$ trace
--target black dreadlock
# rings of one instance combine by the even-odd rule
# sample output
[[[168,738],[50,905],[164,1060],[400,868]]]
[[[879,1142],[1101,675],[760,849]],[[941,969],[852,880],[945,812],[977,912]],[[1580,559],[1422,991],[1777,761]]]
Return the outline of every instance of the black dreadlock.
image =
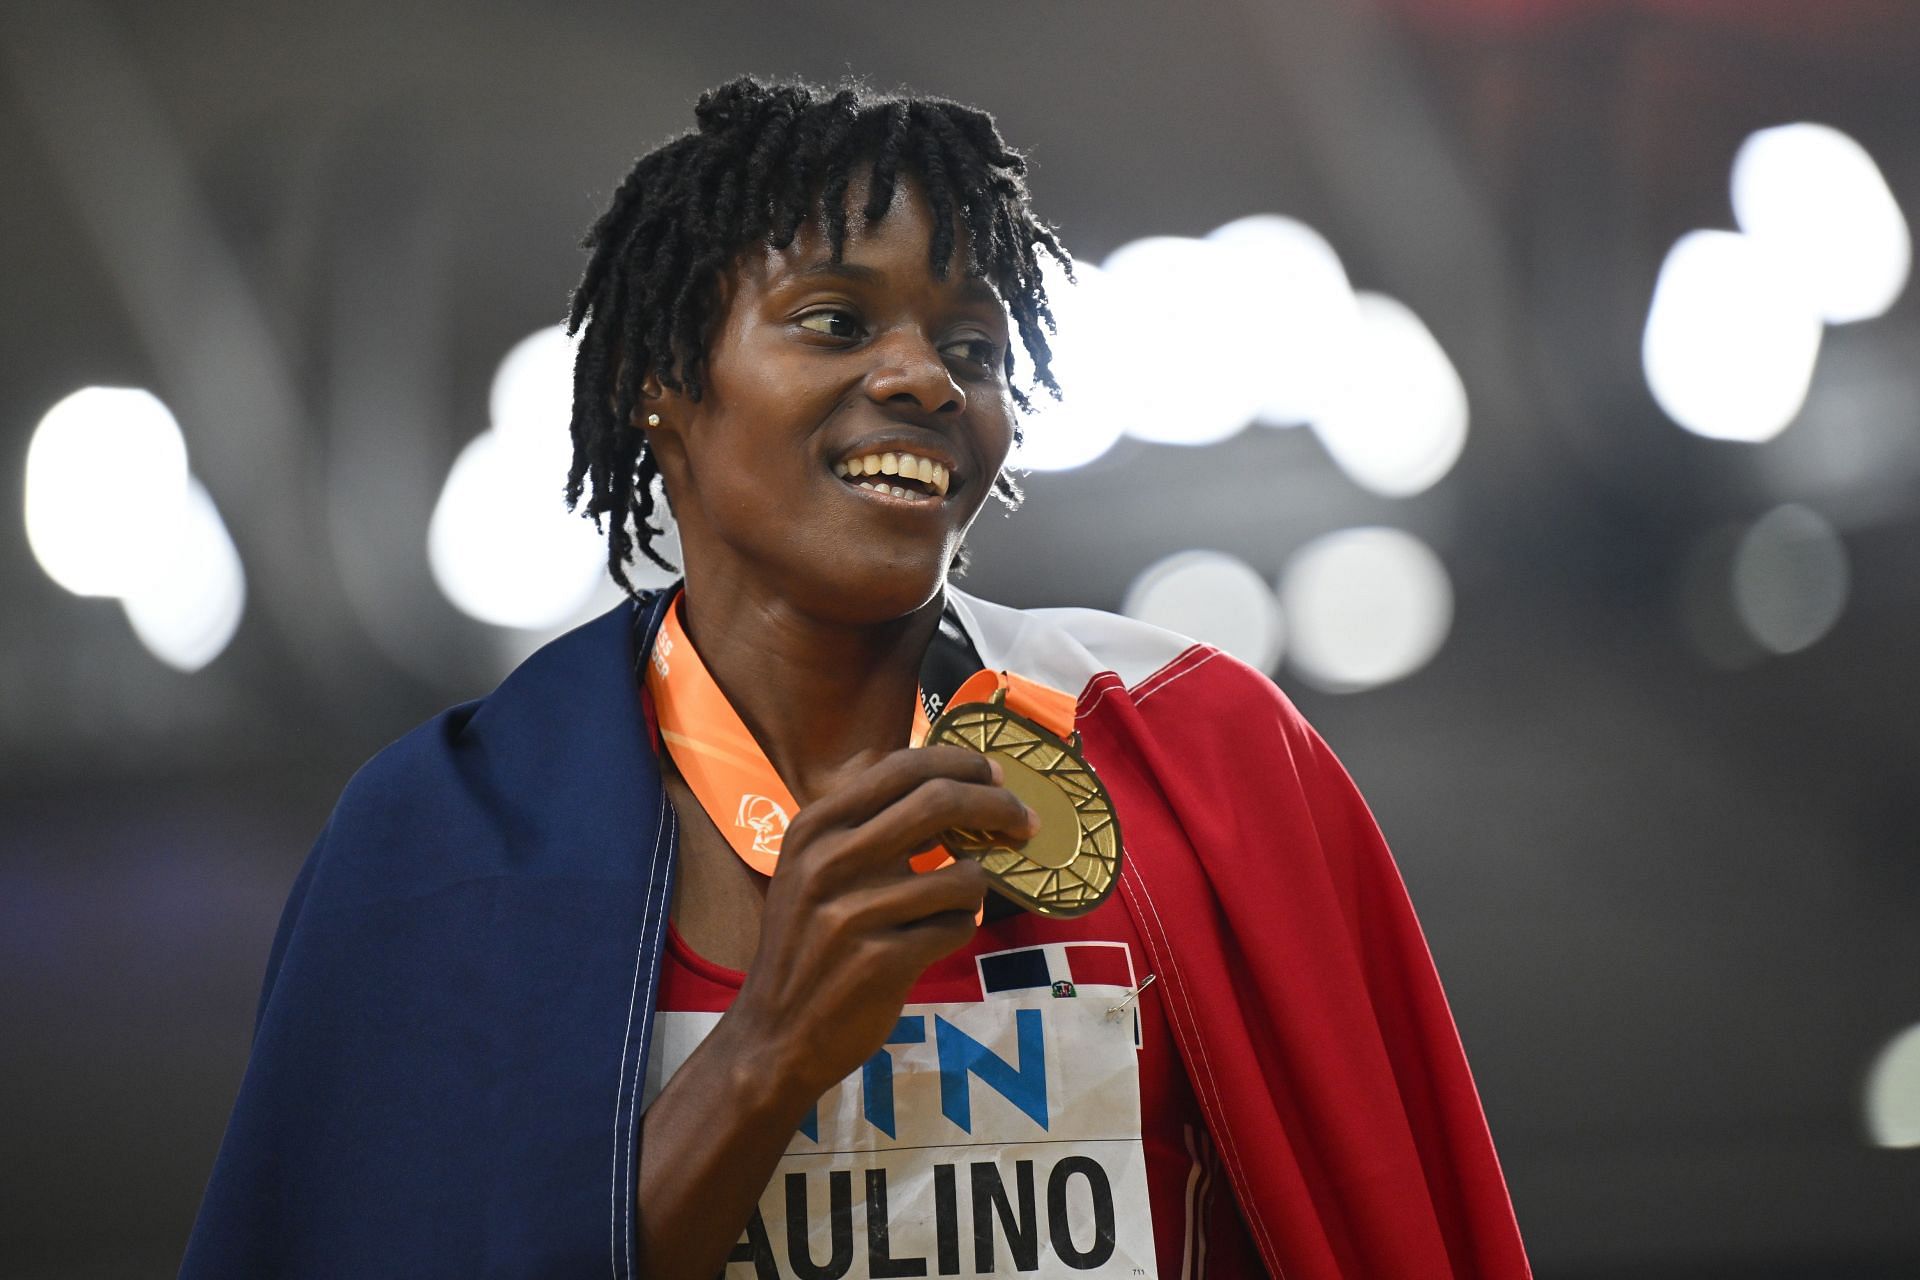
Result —
[[[955,248],[954,222],[966,230],[966,272],[989,279],[1007,304],[1033,367],[1033,383],[1057,397],[1047,336],[1054,328],[1040,272],[1039,252],[1050,254],[1071,276],[1071,262],[1052,230],[1030,212],[1024,158],[1005,144],[989,114],[945,99],[874,94],[856,85],[831,93],[800,83],[765,84],[746,76],[704,93],[695,108],[698,128],[640,157],[582,243],[592,255],[572,299],[567,333],[579,334],[571,428],[574,453],[565,494],[573,510],[591,485],[584,511],[609,538],[609,572],[632,595],[625,568],[635,544],[654,564],[676,571],[652,546],[655,465],[645,434],[631,423],[647,375],[697,401],[701,397],[708,332],[720,273],[758,239],[783,250],[809,218],[818,217],[839,262],[847,234],[846,195],[859,164],[870,164],[866,222],[882,219],[903,176],[920,185],[934,214],[929,264],[936,278],[945,280]],[[1020,500],[1018,487],[1003,473],[992,491],[1011,506]],[[1026,393],[1013,385],[1012,396],[1023,411],[1032,409]],[[1004,367],[1011,385],[1016,362],[1010,349]]]

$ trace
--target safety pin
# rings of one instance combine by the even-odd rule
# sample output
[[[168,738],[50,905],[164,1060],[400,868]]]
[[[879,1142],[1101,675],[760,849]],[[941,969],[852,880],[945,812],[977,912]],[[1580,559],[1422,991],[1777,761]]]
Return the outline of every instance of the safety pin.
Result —
[[[1108,1008],[1105,1013],[1106,1020],[1115,1020],[1128,1009],[1143,991],[1155,981],[1157,975],[1149,973],[1143,981],[1126,993],[1120,1003]]]

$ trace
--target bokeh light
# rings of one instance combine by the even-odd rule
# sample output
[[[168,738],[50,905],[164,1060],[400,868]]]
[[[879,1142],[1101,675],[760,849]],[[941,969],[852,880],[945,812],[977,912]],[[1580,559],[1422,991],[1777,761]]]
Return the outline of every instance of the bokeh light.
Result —
[[[137,559],[138,577],[122,597],[122,604],[136,636],[160,660],[184,673],[200,670],[225,650],[237,630],[246,605],[245,575],[240,556],[211,496],[197,479],[189,479],[186,499],[175,518],[166,527],[144,531]]]
[[[1329,692],[1352,692],[1376,687],[1406,677],[1426,665],[1444,644],[1454,614],[1451,581],[1439,557],[1423,541],[1404,531],[1383,527],[1360,527],[1329,533],[1307,543],[1291,556],[1282,573],[1279,597],[1290,627],[1290,664],[1307,682]]]
[[[1174,236],[1153,236],[1120,246],[1103,263],[1107,276],[1106,303],[1120,332],[1108,348],[1109,376],[1126,388],[1124,430],[1137,438],[1157,443],[1203,445],[1226,440],[1252,422],[1262,405],[1260,369],[1271,354],[1262,349],[1260,335],[1242,323],[1250,293],[1235,276],[1236,258],[1220,243]]]
[[[512,438],[488,431],[470,442],[455,461],[428,527],[428,555],[434,578],[448,599],[469,616],[492,625],[534,629],[553,626],[577,614],[592,594],[602,572],[603,544],[590,523],[566,511],[561,493],[566,467],[542,450],[528,450]]]
[[[1061,471],[1085,465],[1106,453],[1123,433],[1124,409],[1118,398],[1127,383],[1115,375],[1114,358],[1124,337],[1110,329],[1117,318],[1111,305],[1104,273],[1092,263],[1076,262],[1073,283],[1049,254],[1040,254],[1042,274],[1057,332],[1050,337],[1051,369],[1063,392],[1058,401],[1042,388],[1030,388],[1028,393],[1035,410],[1021,421],[1023,440],[1008,459],[1010,467],[1038,471]]]
[[[1822,338],[1822,321],[1803,293],[1781,274],[1772,256],[1743,234],[1719,231],[1692,231],[1670,250],[1658,277],[1643,338],[1642,357],[1647,382],[1660,407],[1682,428],[1709,438],[1760,443],[1777,435],[1798,415],[1805,401]]]
[[[1761,130],[1747,139],[1736,156],[1732,177],[1732,200],[1740,228],[1769,255],[1827,321],[1839,324],[1883,315],[1900,295],[1910,275],[1912,252],[1910,228],[1879,167],[1863,146],[1840,130],[1816,123],[1797,123]]]
[[[511,348],[500,362],[490,388],[489,403],[492,430],[507,435],[567,438],[571,415],[574,359],[578,340],[567,337],[564,326],[554,325],[534,332]]]
[[[1124,614],[1214,646],[1262,671],[1272,672],[1279,662],[1286,638],[1282,614],[1273,593],[1259,573],[1236,557],[1213,550],[1192,550],[1174,554],[1151,565],[1136,578],[1124,599]]]
[[[1826,520],[1810,509],[1797,504],[1784,504],[1764,514],[1745,532],[1735,550],[1732,563],[1732,597],[1736,612],[1745,629],[1762,648],[1779,655],[1806,649],[1829,632],[1844,608],[1849,592],[1849,563],[1844,544]]]
[[[1865,1120],[1870,1138],[1876,1145],[1893,1148],[1920,1148],[1920,1024],[1900,1032],[1883,1047],[1869,1070],[1865,1092]]]
[[[116,597],[137,585],[144,566],[127,551],[130,544],[174,525],[187,502],[189,474],[186,445],[173,415],[159,399],[143,389],[91,386],[75,392],[51,407],[39,422],[28,447],[24,492],[24,516],[29,546],[44,571],[59,585],[80,596]],[[112,494],[113,519],[101,518],[101,493]]]
[[[1344,267],[1332,246],[1318,231],[1295,219],[1269,213],[1240,218],[1215,230],[1206,239],[1227,252],[1229,279],[1237,283],[1229,302],[1233,326],[1244,335],[1250,361],[1246,371],[1256,379],[1258,421],[1272,426],[1293,426],[1313,421],[1325,412],[1348,382],[1348,366],[1354,355],[1360,313]]]
[[[471,441],[454,462],[429,524],[427,548],[432,574],[446,597],[467,615],[492,625],[529,629],[551,628],[577,616],[592,598],[604,571],[605,543],[590,522],[568,511],[562,494],[572,452],[567,426],[570,415],[572,344],[557,327],[536,332],[510,350],[496,373],[490,398],[494,427]]]
[[[1344,365],[1345,384],[1311,424],[1334,461],[1353,481],[1372,492],[1393,497],[1407,497],[1424,491],[1445,476],[1461,455],[1468,429],[1469,409],[1466,390],[1454,366],[1427,326],[1407,305],[1381,294],[1358,294],[1352,353]]]

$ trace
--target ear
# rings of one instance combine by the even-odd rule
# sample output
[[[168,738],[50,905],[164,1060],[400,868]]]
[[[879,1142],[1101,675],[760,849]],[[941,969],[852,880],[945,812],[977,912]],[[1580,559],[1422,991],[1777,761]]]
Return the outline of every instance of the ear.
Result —
[[[667,396],[657,374],[650,374],[644,379],[629,425],[642,430],[652,430],[663,426],[665,417],[661,408]]]

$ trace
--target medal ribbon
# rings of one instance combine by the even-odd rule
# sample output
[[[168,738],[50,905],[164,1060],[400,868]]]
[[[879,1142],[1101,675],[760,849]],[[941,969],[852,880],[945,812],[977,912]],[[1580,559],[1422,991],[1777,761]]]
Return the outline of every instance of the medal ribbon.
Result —
[[[647,662],[647,684],[662,738],[679,772],[715,825],[746,864],[764,876],[774,874],[786,829],[800,807],[693,647],[679,618],[683,594],[667,608]],[[1070,695],[1008,672],[981,670],[966,679],[948,700],[947,707],[990,700],[996,691],[1005,690],[1005,704],[1064,738],[1072,733],[1075,701]],[[947,850],[937,845],[911,857],[915,871],[932,870],[952,860]],[[915,697],[910,745],[921,746],[931,728],[921,697]]]

